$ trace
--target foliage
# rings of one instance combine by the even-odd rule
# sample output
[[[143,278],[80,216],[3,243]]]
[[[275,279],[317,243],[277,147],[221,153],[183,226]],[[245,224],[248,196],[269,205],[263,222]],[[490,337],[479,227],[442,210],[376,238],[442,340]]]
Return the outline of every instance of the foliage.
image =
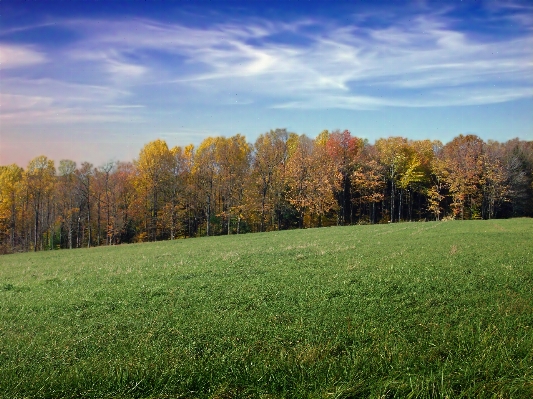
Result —
[[[43,156],[33,159],[25,170],[15,165],[0,166],[0,253],[60,248],[75,248],[145,241],[157,241],[180,238],[337,225],[385,223],[419,220],[502,218],[533,215],[533,143],[516,139],[504,143],[486,142],[474,135],[460,135],[444,145],[440,142],[392,137],[380,139],[374,144],[352,135],[350,131],[322,131],[315,139],[277,128],[260,135],[252,146],[240,133],[231,137],[208,137],[200,145],[169,148],[165,141],[158,139],[147,144],[142,148],[137,159],[130,163],[109,162],[97,167],[84,161],[80,166],[70,160],[61,160],[56,173],[54,162]]]

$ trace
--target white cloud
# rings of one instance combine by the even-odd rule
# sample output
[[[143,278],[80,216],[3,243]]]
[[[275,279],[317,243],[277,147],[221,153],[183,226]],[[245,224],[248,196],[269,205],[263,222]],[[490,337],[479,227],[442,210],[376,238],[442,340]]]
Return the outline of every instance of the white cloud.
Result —
[[[274,105],[273,108],[288,109],[333,109],[337,108],[355,110],[375,110],[383,106],[393,105],[379,98],[368,96],[342,95],[324,95],[302,100],[283,103]]]
[[[53,100],[47,97],[29,96],[19,95],[15,95],[4,93],[0,93],[0,104],[1,114],[4,114],[8,112],[19,111],[30,109],[48,107],[52,104]]]
[[[2,91],[7,94],[33,96],[39,96],[53,98],[55,102],[72,104],[73,103],[81,103],[96,102],[100,103],[112,101],[126,97],[130,94],[126,89],[119,88],[101,85],[94,83],[76,83],[64,81],[58,79],[46,78],[31,79],[27,78],[18,78],[6,78],[2,80]]]
[[[34,65],[41,64],[48,61],[47,57],[43,53],[33,49],[31,46],[25,46],[2,43],[0,43],[0,69],[10,69]]]
[[[117,60],[109,60],[107,63],[107,70],[118,78],[137,78],[142,76],[146,72],[146,68],[142,66],[129,63],[122,62]]]
[[[4,93],[49,99],[53,107],[71,110],[87,108],[92,112],[102,110],[103,119],[127,113],[156,100],[171,107],[183,91],[207,104],[234,104],[236,100],[228,101],[228,92],[246,94],[247,103],[261,103],[274,108],[315,108],[376,109],[384,107],[426,107],[496,103],[533,96],[533,36],[518,33],[511,37],[497,39],[472,35],[453,27],[453,20],[446,19],[446,12],[437,10],[431,14],[396,18],[388,17],[389,25],[378,27],[364,23],[373,17],[368,15],[349,26],[335,21],[303,19],[291,23],[254,19],[210,25],[196,28],[177,23],[165,23],[146,19],[96,20],[83,19],[63,21],[62,26],[74,30],[81,38],[73,44],[57,50],[54,56],[62,58],[61,69],[73,71],[70,76],[76,83],[62,81],[58,78],[7,80],[3,88]],[[47,61],[47,56],[28,47],[17,46],[16,50],[21,54],[19,65]],[[282,40],[288,35],[299,40]],[[417,97],[416,90],[424,94]]]
[[[198,79],[218,80],[221,87],[225,87],[234,83],[234,79],[239,79],[259,94],[277,97],[283,96],[298,97],[298,93],[303,98],[284,103],[285,108],[288,104],[324,107],[325,102],[320,99],[326,94],[346,92],[351,86],[350,94],[343,93],[343,98],[353,100],[327,104],[327,107],[365,106],[372,108],[378,103],[405,106],[409,106],[390,97],[388,101],[374,101],[372,96],[363,96],[358,91],[358,86],[379,86],[385,90],[380,93],[388,97],[387,89],[424,89],[428,91],[473,84],[484,85],[488,87],[483,98],[489,103],[506,99],[497,91],[491,98],[489,85],[494,81],[525,84],[531,87],[532,79],[532,56],[533,40],[529,37],[491,43],[482,43],[469,39],[465,34],[443,28],[443,22],[421,19],[408,32],[397,29],[368,29],[359,36],[356,31],[342,27],[329,33],[325,38],[320,34],[314,35],[311,45],[304,49],[297,46],[281,46],[268,42],[251,49],[249,45],[236,46],[225,50],[204,51],[200,58],[190,54],[192,59],[207,66],[209,71],[204,74],[193,75],[191,80]],[[448,105],[461,103],[463,97],[459,89],[454,97],[450,92]],[[427,107],[438,103],[428,102]],[[368,40],[370,36],[378,40]],[[444,101],[437,105],[447,105]]]
[[[123,105],[108,105],[105,107],[110,108],[124,109],[131,108],[145,108],[145,106],[144,105],[132,104],[127,104]]]
[[[141,120],[139,116],[128,112],[132,106],[124,106],[108,107],[105,103],[112,103],[127,97],[127,92],[116,90],[101,86],[85,85],[68,83],[50,79],[38,79],[32,80],[16,78],[3,80],[0,96],[0,119],[5,126],[34,124],[39,123],[102,122],[115,121],[128,122]],[[143,107],[134,105],[135,108]]]

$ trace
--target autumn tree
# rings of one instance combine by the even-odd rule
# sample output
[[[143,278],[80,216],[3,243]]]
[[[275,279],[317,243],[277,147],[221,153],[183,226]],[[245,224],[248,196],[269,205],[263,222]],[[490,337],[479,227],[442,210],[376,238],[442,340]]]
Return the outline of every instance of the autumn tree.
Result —
[[[73,247],[73,236],[76,220],[78,219],[80,210],[79,205],[76,200],[76,172],[77,166],[75,162],[71,160],[60,160],[58,169],[57,186],[56,184],[57,190],[56,194],[59,207],[59,215],[62,228],[66,230],[67,242],[67,247],[72,250]]]
[[[375,145],[379,155],[379,160],[385,169],[387,181],[390,188],[390,203],[390,208],[389,221],[394,222],[397,208],[396,201],[399,183],[401,176],[407,168],[408,161],[409,159],[406,153],[407,143],[407,139],[400,137],[392,137],[385,139],[380,139],[376,141]],[[401,213],[401,205],[399,208]]]
[[[91,247],[92,237],[92,206],[93,172],[94,174],[93,164],[87,162],[83,162],[80,168],[76,170],[77,182],[77,197],[78,207],[80,210],[80,215],[77,222],[77,247],[80,247],[86,243],[87,247]],[[84,235],[86,231],[88,235]]]
[[[398,214],[398,220],[402,220],[403,202],[407,204],[407,219],[411,222],[413,215],[413,203],[415,196],[420,199],[421,195],[425,193],[430,180],[430,173],[431,163],[433,156],[433,143],[429,140],[421,140],[417,141],[410,141],[402,148],[405,158],[405,163],[404,167],[400,172],[398,176],[399,199]],[[422,208],[420,205],[418,208]]]
[[[341,189],[343,182],[343,176],[338,171],[334,161],[328,151],[329,131],[322,131],[315,139],[313,143],[313,150],[311,162],[311,178],[309,183],[311,196],[310,207],[310,212],[318,217],[318,226],[321,227],[323,222],[323,218],[331,212],[338,210],[338,203],[335,196]]]
[[[251,148],[244,136],[239,134],[228,138],[218,138],[216,145],[216,162],[218,166],[220,190],[220,198],[222,202],[221,212],[220,214],[226,222],[226,229],[227,234],[231,234],[231,224],[232,216],[236,214],[237,220],[237,233],[239,232],[241,219],[244,190],[250,167]]]
[[[282,202],[284,201],[284,178],[285,166],[288,157],[287,146],[287,142],[289,135],[286,129],[276,129],[260,135],[254,144],[253,161],[252,165],[251,194],[258,198],[258,206],[260,226],[260,231],[265,231],[266,216],[267,212],[274,212],[278,211],[278,228],[280,227],[281,219]]]
[[[165,194],[172,175],[172,171],[173,157],[165,141],[158,139],[145,145],[141,151],[138,159],[135,163],[137,170],[137,188],[144,198],[146,210],[145,229],[150,240],[156,240],[158,236],[157,226],[159,212],[165,202]]]
[[[339,189],[336,194],[338,205],[338,224],[353,223],[351,183],[351,176],[354,170],[357,156],[362,149],[364,142],[362,139],[352,136],[349,130],[345,130],[342,132],[338,131],[330,132],[326,145],[327,151],[333,162],[335,169],[335,173],[341,177],[341,184]]]
[[[443,151],[446,168],[448,172],[446,177],[452,199],[452,207],[454,216],[462,219],[475,218],[481,217],[482,193],[481,189],[483,176],[483,149],[484,143],[480,138],[474,135],[460,135],[445,145]]]
[[[501,204],[503,216],[533,216],[533,141],[523,141],[516,139],[505,142],[502,156],[502,160],[505,176],[505,184],[508,188],[507,197],[507,201]]]
[[[192,145],[169,149],[165,141],[157,140],[145,145],[135,162],[109,162],[97,168],[86,161],[78,167],[72,160],[60,160],[57,175],[53,161],[43,156],[33,159],[25,170],[15,165],[0,166],[0,252],[118,244],[126,242],[234,233],[330,224],[369,223],[432,218],[439,220],[445,215],[463,219],[521,216],[533,216],[533,142],[516,139],[501,143],[490,141],[486,143],[475,135],[458,136],[444,146],[440,141],[420,140],[392,137],[377,140],[374,145],[352,136],[349,131],[322,132],[314,140],[281,128],[260,135],[252,147],[243,136],[207,138],[197,149]]]
[[[42,248],[41,236],[45,229],[49,228],[51,219],[50,208],[54,182],[55,172],[54,162],[45,156],[40,156],[30,161],[28,166],[24,174],[30,201],[32,205],[33,211],[34,228],[33,235],[33,246],[34,252]]]
[[[191,237],[196,235],[198,228],[198,206],[196,191],[196,185],[193,173],[195,156],[195,147],[191,144],[183,148],[182,180],[183,184],[184,210],[185,214],[184,222],[186,226],[183,233]]]
[[[114,172],[111,177],[113,189],[111,192],[112,197],[111,202],[111,208],[110,231],[112,243],[131,242],[136,234],[136,227],[143,218],[139,211],[144,211],[144,207],[139,207],[136,213],[136,202],[137,191],[135,187],[137,177],[134,164],[130,162],[118,162]]]
[[[115,171],[116,163],[110,160],[94,170],[93,194],[96,205],[96,218],[97,216],[96,226],[97,234],[96,241],[99,245],[104,241],[106,245],[111,245],[113,233],[111,219],[114,195],[113,196],[114,186],[113,172]]]
[[[191,155],[192,147],[188,147],[184,148],[177,146],[169,150],[172,157],[170,167],[171,165],[169,180],[167,187],[166,201],[161,210],[159,219],[162,229],[168,230],[171,240],[175,239],[178,231],[182,230],[186,224],[187,207],[189,199],[189,176],[192,163]]]
[[[198,200],[203,206],[205,216],[206,228],[206,236],[212,235],[212,218],[216,213],[215,204],[215,191],[216,181],[219,171],[219,165],[217,161],[217,146],[220,139],[216,138],[208,137],[201,143],[195,153],[193,169],[192,171],[197,190]]]
[[[0,252],[12,252],[16,246],[17,216],[17,205],[23,174],[23,169],[14,164],[6,166],[0,166]]]
[[[294,134],[289,136],[287,143],[289,157],[285,172],[285,179],[287,186],[286,198],[289,204],[293,206],[298,215],[298,223],[300,227],[310,226],[314,217],[318,226],[322,226],[324,216],[338,208],[338,204],[335,195],[341,189],[342,177],[336,170],[335,165],[328,152],[327,145],[329,133],[325,131],[312,140],[305,135],[298,136]]]
[[[304,227],[304,215],[311,207],[312,199],[312,193],[313,151],[314,144],[312,140],[305,135],[298,136],[296,135],[291,138],[288,145],[289,147],[289,158],[287,162],[286,175],[286,179],[288,187],[287,196],[288,202],[297,210],[299,217],[299,228]]]
[[[482,197],[483,195],[481,212],[484,219],[490,219],[494,217],[501,204],[507,199],[509,185],[506,184],[506,178],[503,157],[504,159],[504,147],[499,143],[494,141],[490,141],[484,145],[482,163]]]
[[[429,176],[429,184],[426,191],[427,204],[427,209],[437,221],[440,220],[441,216],[444,212],[444,207],[442,202],[445,198],[448,186],[448,172],[444,158],[443,149],[443,144],[439,141],[434,141],[432,145],[433,155],[430,165]]]
[[[375,147],[371,145],[366,145],[362,151],[360,160],[354,169],[351,176],[351,182],[354,194],[353,201],[358,201],[361,215],[368,213],[368,220],[372,223],[376,223],[376,206],[385,199],[384,191],[386,184],[385,167],[379,161],[379,155]]]

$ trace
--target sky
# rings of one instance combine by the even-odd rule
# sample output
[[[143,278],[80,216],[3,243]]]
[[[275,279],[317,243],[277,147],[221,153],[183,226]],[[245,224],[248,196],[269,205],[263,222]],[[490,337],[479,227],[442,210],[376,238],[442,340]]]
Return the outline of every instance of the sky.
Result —
[[[533,3],[529,1],[362,1],[267,0],[245,1],[189,0],[108,1],[0,0],[0,165],[15,163],[25,168],[32,158],[43,154],[57,163],[62,159],[92,162],[96,167],[110,161],[133,161],[146,143],[160,138],[170,146],[198,144],[207,137],[243,134],[251,144],[260,134],[278,128],[314,137],[323,130],[348,129],[353,135],[373,141],[382,137],[401,136],[413,139],[451,140],[460,134],[475,134],[486,140],[533,139]]]

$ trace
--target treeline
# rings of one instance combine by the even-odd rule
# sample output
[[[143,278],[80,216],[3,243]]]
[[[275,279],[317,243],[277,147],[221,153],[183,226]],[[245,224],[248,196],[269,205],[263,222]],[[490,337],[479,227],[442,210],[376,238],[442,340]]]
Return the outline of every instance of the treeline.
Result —
[[[380,139],[373,144],[351,135],[349,131],[324,131],[314,139],[278,129],[261,135],[252,146],[243,136],[207,138],[196,148],[192,146],[169,148],[162,139],[147,143],[134,162],[111,162],[98,167],[86,162],[79,165],[70,160],[60,160],[57,170],[53,161],[44,156],[33,159],[25,170],[16,165],[0,166],[0,253],[63,248],[74,248],[179,238],[361,223],[384,223],[419,220],[502,218],[520,216],[533,216],[533,142],[515,139],[502,143],[492,141],[486,142],[474,135],[459,136],[445,145],[438,141],[423,140],[414,141],[399,137]]]

